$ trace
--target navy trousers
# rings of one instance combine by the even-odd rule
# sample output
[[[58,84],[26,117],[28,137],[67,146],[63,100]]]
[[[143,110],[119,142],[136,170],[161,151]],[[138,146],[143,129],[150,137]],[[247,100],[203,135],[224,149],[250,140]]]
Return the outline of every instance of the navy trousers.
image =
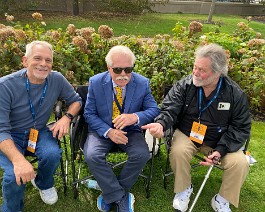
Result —
[[[123,167],[121,171],[117,177],[111,167],[106,161],[106,157],[113,145],[117,145],[109,139],[101,137],[99,137],[97,133],[89,133],[84,147],[85,160],[103,192],[103,198],[106,203],[111,203],[119,200],[123,197],[126,192],[128,192],[135,183],[139,175],[147,162],[149,158],[149,151],[148,146],[142,133],[137,131],[132,131],[127,133],[128,141],[127,145],[118,145],[128,156],[128,161]]]

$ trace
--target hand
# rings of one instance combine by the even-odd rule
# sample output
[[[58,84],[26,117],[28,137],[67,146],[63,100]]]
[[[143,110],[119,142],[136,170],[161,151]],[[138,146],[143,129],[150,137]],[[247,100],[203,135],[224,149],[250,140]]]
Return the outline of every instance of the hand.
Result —
[[[35,178],[35,175],[34,170],[31,164],[24,158],[22,161],[21,159],[15,162],[13,162],[14,169],[14,173],[16,178],[16,184],[20,186],[22,181],[23,184],[25,184]]]
[[[55,139],[58,133],[58,138],[59,140],[64,136],[68,134],[71,120],[68,117],[64,116],[54,124],[50,129],[53,133],[53,136]]]
[[[107,132],[107,136],[115,143],[118,144],[122,144],[126,145],[128,143],[128,139],[125,135],[128,133],[121,130],[115,129],[110,129],[108,133]]]
[[[118,129],[122,130],[123,129],[127,126],[129,126],[136,123],[138,120],[138,118],[136,114],[122,114],[118,116],[113,120],[114,126],[117,130]]]
[[[162,138],[164,136],[163,127],[160,123],[150,123],[152,124],[148,124],[141,127],[142,129],[149,130],[150,134],[155,137],[158,138]]]
[[[210,152],[208,156],[203,158],[206,160],[199,163],[202,165],[206,166],[215,165],[213,164],[217,165],[221,163],[219,162],[221,157],[220,153],[217,151],[213,151],[215,152]]]

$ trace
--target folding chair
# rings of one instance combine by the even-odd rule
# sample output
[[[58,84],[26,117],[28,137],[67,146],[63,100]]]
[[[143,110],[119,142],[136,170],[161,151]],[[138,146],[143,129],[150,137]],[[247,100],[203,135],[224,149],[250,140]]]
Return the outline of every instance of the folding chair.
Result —
[[[74,198],[77,198],[78,194],[78,188],[80,183],[85,184],[87,180],[92,179],[94,175],[90,174],[86,176],[82,176],[82,168],[84,165],[87,169],[87,165],[84,162],[84,157],[83,150],[84,144],[86,140],[87,134],[87,124],[84,119],[83,115],[84,109],[82,108],[78,116],[73,120],[72,125],[70,131],[71,154],[72,170],[72,174],[73,180],[72,184],[74,193]],[[141,173],[140,176],[144,178],[146,183],[146,188],[145,186],[146,193],[146,197],[149,198],[150,196],[150,185],[152,180],[153,172],[154,158],[155,152],[156,140],[157,139],[153,138],[153,146],[150,152],[150,159],[148,163],[150,163],[150,168],[148,174]],[[86,97],[87,99],[88,86],[77,86],[77,91],[83,100],[83,108],[85,105]],[[128,161],[125,159],[117,163],[108,161],[109,165],[114,169],[120,167]],[[114,146],[114,149],[111,150],[110,153],[111,154],[121,153],[121,150]]]
[[[68,171],[68,166],[69,158],[67,148],[67,141],[65,135],[60,141],[57,137],[57,142],[59,146],[59,148],[62,148],[63,146],[63,152],[62,157],[60,163],[60,170],[57,171],[56,174],[57,175],[61,178],[63,185],[64,194],[66,194],[67,189]],[[55,105],[54,110],[54,117],[55,121],[49,122],[47,125],[48,128],[52,127],[55,122],[59,120],[62,116],[63,106],[63,102],[59,100],[58,100]],[[28,157],[31,164],[34,164],[38,162],[38,160],[34,154],[27,151],[26,150],[25,156]]]

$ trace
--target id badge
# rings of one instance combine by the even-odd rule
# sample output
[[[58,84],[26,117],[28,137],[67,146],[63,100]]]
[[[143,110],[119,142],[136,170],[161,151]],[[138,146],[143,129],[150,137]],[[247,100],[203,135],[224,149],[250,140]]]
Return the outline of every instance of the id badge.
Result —
[[[38,132],[39,134],[38,130],[37,130],[33,128],[31,128],[30,131],[29,137],[27,150],[33,153],[35,153],[36,145],[36,143],[38,139]]]
[[[205,133],[206,135],[207,126],[194,121],[192,127],[189,139],[197,143],[202,144],[204,139]]]

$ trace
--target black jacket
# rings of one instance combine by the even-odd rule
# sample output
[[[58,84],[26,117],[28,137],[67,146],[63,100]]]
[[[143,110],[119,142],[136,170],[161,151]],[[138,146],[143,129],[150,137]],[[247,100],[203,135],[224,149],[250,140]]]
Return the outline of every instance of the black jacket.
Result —
[[[220,153],[222,157],[227,153],[231,152],[235,152],[239,150],[244,144],[247,139],[250,135],[251,125],[251,120],[248,106],[248,102],[247,97],[240,87],[232,80],[229,77],[225,76],[219,93],[217,98],[221,99],[222,101],[230,103],[230,107],[229,111],[225,112],[220,119],[222,123],[223,127],[222,134],[219,141],[208,141],[207,145],[213,148]],[[175,129],[178,127],[192,100],[198,89],[193,85],[192,80],[192,75],[190,75],[185,78],[175,83],[165,98],[162,103],[160,115],[154,120],[162,125],[164,130],[164,131],[172,127]]]

